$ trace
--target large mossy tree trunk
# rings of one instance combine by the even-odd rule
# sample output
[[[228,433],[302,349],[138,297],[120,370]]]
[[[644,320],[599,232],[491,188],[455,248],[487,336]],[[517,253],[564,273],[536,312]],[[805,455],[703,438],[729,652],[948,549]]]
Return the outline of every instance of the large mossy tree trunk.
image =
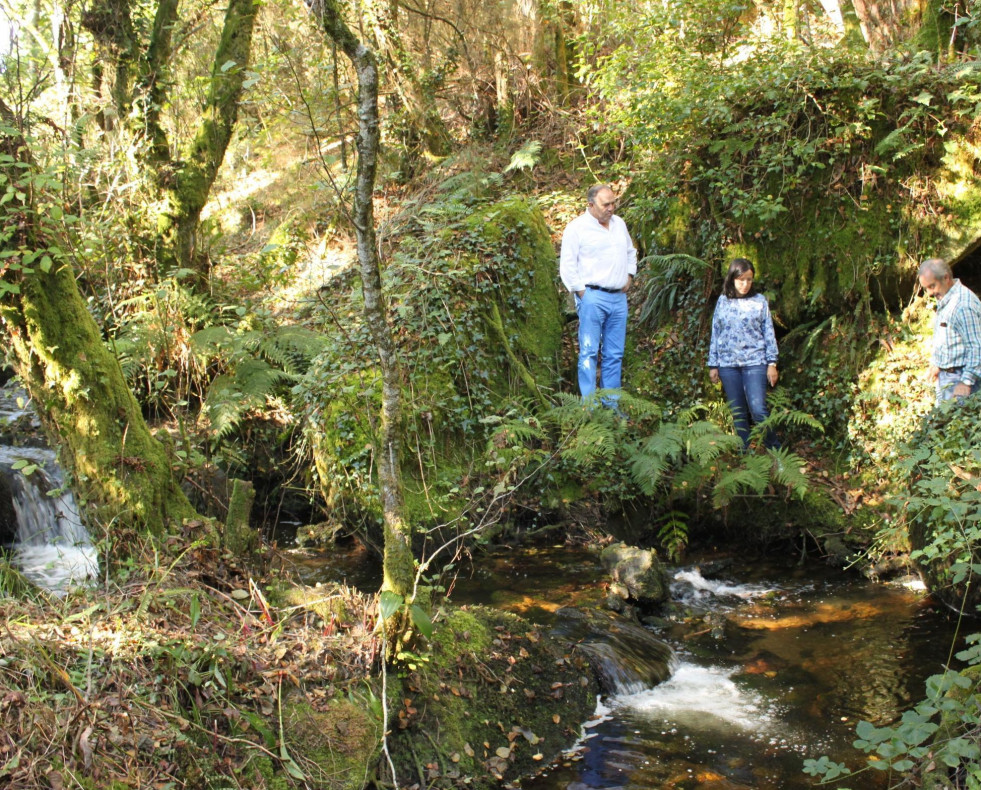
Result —
[[[415,581],[415,563],[411,545],[412,529],[405,516],[400,466],[401,374],[382,286],[372,201],[380,142],[378,107],[378,70],[373,52],[358,40],[342,18],[340,6],[335,0],[321,0],[314,10],[324,31],[345,52],[357,71],[359,132],[357,143],[358,160],[353,212],[359,264],[363,290],[365,319],[370,329],[379,358],[382,382],[381,427],[376,449],[378,477],[384,524],[384,570],[383,589],[394,592],[407,600],[411,597]]]
[[[54,206],[38,207],[36,193],[39,173],[11,110],[0,100],[0,173],[18,195],[4,205],[0,249],[5,265],[0,291],[0,314],[16,372],[30,394],[49,433],[59,442],[62,460],[73,474],[76,490],[101,522],[163,534],[171,524],[196,515],[176,480],[166,449],[150,432],[119,365],[105,344],[80,292],[51,215]]]

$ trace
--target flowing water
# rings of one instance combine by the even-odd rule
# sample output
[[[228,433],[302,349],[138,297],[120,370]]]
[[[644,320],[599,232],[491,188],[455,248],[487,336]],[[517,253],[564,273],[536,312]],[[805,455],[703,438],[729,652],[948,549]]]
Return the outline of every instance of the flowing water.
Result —
[[[788,790],[815,786],[802,771],[804,759],[825,755],[859,769],[864,764],[863,755],[851,747],[856,723],[864,718],[882,727],[923,697],[925,678],[941,671],[950,658],[955,626],[913,583],[878,584],[816,564],[798,567],[795,562],[746,562],[731,558],[725,572],[709,573],[715,561],[673,570],[672,603],[650,628],[676,652],[671,678],[651,688],[618,692],[604,698],[581,743],[563,760],[522,785],[526,790],[557,790],[682,788],[686,790],[737,788]],[[473,570],[458,576],[449,589],[455,603],[480,603],[512,611],[549,626],[561,606],[596,606],[605,598],[605,576],[595,552],[556,547],[520,549],[477,556]],[[363,564],[364,557],[345,557],[334,552],[326,569],[309,557],[301,574],[307,582],[345,580],[372,589],[378,582]],[[869,771],[839,783],[856,790],[889,787],[889,776]]]
[[[0,445],[0,496],[3,506],[0,541],[10,553],[12,562],[31,581],[54,594],[63,595],[71,585],[83,582],[98,575],[98,561],[97,552],[81,519],[71,491],[65,487],[64,476],[51,449],[36,447],[16,447]],[[30,413],[17,403],[25,397],[5,389],[0,392],[0,418],[10,422]]]

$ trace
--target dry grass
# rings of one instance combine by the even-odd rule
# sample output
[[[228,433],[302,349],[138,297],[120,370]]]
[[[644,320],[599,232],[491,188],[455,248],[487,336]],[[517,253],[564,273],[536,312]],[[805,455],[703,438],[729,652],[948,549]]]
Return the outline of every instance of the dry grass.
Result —
[[[0,785],[11,788],[64,787],[200,787],[219,779],[228,787],[263,787],[263,777],[242,767],[263,756],[279,771],[278,721],[281,700],[289,690],[301,689],[313,705],[357,687],[374,668],[380,647],[373,633],[375,600],[346,587],[318,588],[319,597],[331,604],[327,621],[307,608],[274,608],[262,587],[229,557],[209,548],[194,548],[169,567],[134,572],[121,584],[76,592],[66,599],[4,599],[0,625]]]

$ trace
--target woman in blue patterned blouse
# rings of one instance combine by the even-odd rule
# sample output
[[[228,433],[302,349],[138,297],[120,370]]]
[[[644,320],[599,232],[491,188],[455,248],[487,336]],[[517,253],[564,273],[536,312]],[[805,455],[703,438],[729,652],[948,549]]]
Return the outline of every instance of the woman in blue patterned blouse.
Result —
[[[768,415],[766,402],[767,384],[775,386],[778,379],[777,360],[778,352],[772,320],[766,298],[753,289],[755,270],[750,260],[737,258],[730,263],[714,313],[708,361],[710,379],[715,385],[721,381],[733,418],[734,426],[746,449],[749,445],[751,424],[761,423]],[[769,448],[779,448],[779,443],[771,431],[764,438],[764,445]]]

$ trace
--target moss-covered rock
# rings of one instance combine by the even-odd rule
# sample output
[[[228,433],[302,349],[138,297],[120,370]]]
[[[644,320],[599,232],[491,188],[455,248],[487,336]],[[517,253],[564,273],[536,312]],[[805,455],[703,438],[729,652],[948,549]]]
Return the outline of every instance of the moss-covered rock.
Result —
[[[548,228],[535,202],[519,196],[474,206],[437,202],[427,208],[440,220],[411,223],[383,273],[404,376],[402,442],[407,517],[414,522],[450,521],[467,500],[463,478],[473,479],[473,458],[482,454],[487,438],[481,419],[504,413],[517,402],[537,401],[556,385],[563,326],[554,252]],[[296,394],[308,403],[310,442],[318,478],[328,505],[351,521],[366,523],[380,520],[375,484],[374,440],[381,397],[377,358],[361,316],[361,293],[356,283],[339,280],[324,321],[330,347],[308,371]],[[339,329],[336,317],[343,315],[344,327]]]
[[[606,546],[601,553],[601,561],[610,574],[613,581],[609,592],[626,601],[635,601],[643,607],[649,607],[658,605],[669,599],[670,595],[668,576],[655,551],[641,549],[621,543]]]
[[[581,724],[593,713],[599,686],[584,657],[570,653],[534,625],[517,616],[480,607],[444,610],[436,625],[431,650],[406,677],[396,715],[396,728],[389,744],[401,782],[434,788],[459,786],[462,782],[473,788],[496,787],[501,780],[512,781],[535,772],[548,763],[578,738]]]
[[[348,699],[338,698],[318,702],[297,691],[282,701],[283,731],[286,738],[285,747],[292,759],[291,768],[303,774],[305,785],[313,790],[361,790],[372,779],[381,750],[382,722],[371,712],[371,706]]]

